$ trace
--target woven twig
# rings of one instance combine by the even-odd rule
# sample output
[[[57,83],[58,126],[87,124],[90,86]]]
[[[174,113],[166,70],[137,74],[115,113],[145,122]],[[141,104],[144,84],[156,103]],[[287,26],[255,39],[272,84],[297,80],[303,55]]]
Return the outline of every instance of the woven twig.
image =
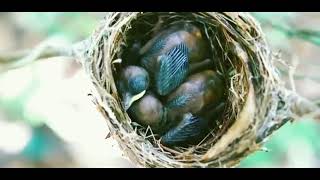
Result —
[[[241,159],[255,151],[261,149],[263,144],[271,134],[287,122],[311,113],[319,117],[319,108],[311,102],[302,98],[293,91],[284,88],[284,84],[281,80],[277,70],[273,64],[276,59],[272,54],[258,23],[247,13],[215,13],[211,12],[199,13],[134,13],[109,13],[92,36],[86,52],[82,57],[82,62],[92,82],[92,93],[97,107],[105,117],[113,137],[117,140],[120,146],[129,158],[139,166],[146,167],[232,167],[237,165]],[[227,108],[217,130],[201,144],[188,148],[168,148],[161,145],[155,137],[145,137],[147,129],[142,129],[134,125],[128,115],[122,108],[120,99],[115,84],[117,70],[112,63],[118,61],[124,48],[130,46],[133,38],[139,38],[139,28],[143,26],[145,31],[140,33],[147,37],[152,31],[155,26],[153,19],[161,16],[163,26],[179,22],[194,22],[202,25],[204,31],[210,42],[213,53],[217,71],[223,75],[229,83],[227,87],[228,93]]]

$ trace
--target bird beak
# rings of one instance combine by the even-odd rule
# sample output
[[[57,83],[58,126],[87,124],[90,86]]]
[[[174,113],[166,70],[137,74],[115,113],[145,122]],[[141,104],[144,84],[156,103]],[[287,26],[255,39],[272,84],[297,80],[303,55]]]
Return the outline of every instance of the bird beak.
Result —
[[[117,59],[111,62],[114,64],[119,63],[119,64],[122,63],[122,59]]]
[[[125,96],[124,101],[124,108],[126,112],[129,109],[133,103],[143,97],[146,92],[146,90],[145,90],[140,93],[133,96],[131,96],[128,92]]]
[[[200,31],[198,31],[197,33],[196,31],[196,36],[197,38],[201,38],[201,36],[202,36]]]

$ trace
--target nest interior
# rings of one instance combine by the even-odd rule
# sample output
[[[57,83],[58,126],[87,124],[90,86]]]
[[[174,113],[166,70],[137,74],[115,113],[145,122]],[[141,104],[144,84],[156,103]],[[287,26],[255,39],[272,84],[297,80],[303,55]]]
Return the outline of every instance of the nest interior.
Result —
[[[258,150],[260,146],[269,135],[290,119],[289,111],[289,103],[285,103],[287,96],[286,91],[280,91],[282,84],[274,67],[271,54],[259,25],[248,13],[221,13],[205,12],[201,13],[151,12],[142,13],[134,12],[132,13],[109,13],[92,36],[90,46],[86,52],[87,60],[83,62],[92,82],[94,101],[101,113],[105,116],[112,135],[118,142],[124,153],[139,166],[148,167],[229,167],[237,165],[240,160],[252,152]],[[162,146],[154,136],[149,134],[150,129],[141,128],[133,123],[129,116],[122,107],[120,97],[116,87],[117,75],[119,69],[116,62],[126,56],[126,49],[131,46],[138,39],[144,44],[158,30],[179,22],[190,22],[198,25],[210,44],[212,59],[217,72],[222,75],[227,83],[225,88],[227,93],[226,106],[223,114],[212,131],[202,142],[197,145],[186,148],[179,147],[171,148]]]
[[[162,30],[175,24],[180,23],[190,23],[194,24],[202,30],[202,34],[204,34],[211,47],[210,57],[213,61],[215,66],[211,67],[226,79],[230,79],[226,72],[233,71],[230,63],[227,64],[219,60],[223,53],[222,49],[216,48],[219,44],[219,37],[222,34],[218,34],[219,32],[218,27],[212,27],[207,25],[202,21],[195,17],[191,18],[183,14],[177,16],[173,16],[169,14],[161,13],[155,14],[151,13],[134,20],[131,23],[131,28],[124,34],[126,34],[123,39],[123,43],[119,53],[117,56],[122,59],[122,64],[128,64],[133,62],[124,62],[127,61],[132,61],[132,59],[128,53],[128,47],[132,47],[134,43],[138,40],[143,44],[144,44],[153,37],[153,35]],[[187,151],[194,154],[201,154],[205,153],[208,148],[210,148],[210,144],[214,143],[221,135],[225,129],[222,129],[222,127],[227,127],[227,125],[233,119],[227,116],[230,113],[225,113],[225,117],[222,117],[215,121],[215,125],[210,133],[196,148],[192,147],[188,148],[175,147],[173,152],[171,148],[162,147],[171,152],[174,154],[177,153],[181,153]],[[154,142],[155,137],[152,132],[148,129],[132,124],[134,129],[135,127],[140,135],[148,135],[148,131],[152,134],[145,138],[150,141],[157,146],[161,147],[161,146],[158,142]],[[115,81],[118,81],[118,73],[121,68],[116,66],[118,64],[115,64],[113,74],[115,78]],[[212,37],[214,36],[218,37],[214,39],[208,37]],[[220,87],[225,89],[227,87]]]

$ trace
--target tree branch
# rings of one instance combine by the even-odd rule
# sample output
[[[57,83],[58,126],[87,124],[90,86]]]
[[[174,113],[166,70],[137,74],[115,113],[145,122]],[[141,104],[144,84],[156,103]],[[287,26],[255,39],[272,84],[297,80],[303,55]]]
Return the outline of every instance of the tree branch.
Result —
[[[62,57],[66,59],[73,59],[75,60],[77,54],[75,53],[79,53],[79,49],[81,52],[85,47],[86,43],[82,43],[84,42],[88,42],[86,40],[80,42],[73,45],[67,46],[55,43],[51,41],[47,40],[41,43],[33,49],[22,50],[11,52],[0,52],[0,73],[3,72],[13,69],[19,68],[39,60],[44,60],[55,57]]]
[[[307,41],[317,46],[320,46],[320,31],[318,31],[310,29],[297,29],[291,26],[287,27],[286,26],[279,23],[275,23],[270,21],[271,20],[260,20],[260,22],[266,24],[266,25],[270,25],[273,29],[278,31],[284,34],[289,38],[298,38],[302,40]]]
[[[14,62],[16,62],[29,55],[30,53],[31,55],[32,50],[28,49],[24,49],[26,50],[21,50],[9,52],[0,52],[0,64],[3,65],[7,64],[11,64]],[[63,53],[56,49],[46,49],[36,58],[40,59],[49,58],[59,56],[63,56]]]

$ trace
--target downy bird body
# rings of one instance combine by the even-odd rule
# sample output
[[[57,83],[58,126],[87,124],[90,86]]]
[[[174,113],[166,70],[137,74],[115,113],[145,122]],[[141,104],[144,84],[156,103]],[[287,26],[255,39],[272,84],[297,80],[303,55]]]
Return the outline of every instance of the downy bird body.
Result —
[[[165,128],[167,121],[167,112],[166,108],[162,105],[161,101],[152,93],[151,92],[147,92],[144,96],[132,104],[128,111],[130,116],[131,117],[138,123],[143,126],[145,127],[150,126],[154,133],[158,133],[162,132]]]
[[[139,53],[141,57],[141,65],[149,72],[151,77],[154,82],[156,91],[160,95],[167,95],[184,81],[188,73],[189,67],[190,64],[199,62],[205,59],[208,55],[208,46],[199,28],[189,23],[181,23],[170,26],[162,31],[150,40],[142,47]]]
[[[178,121],[181,119],[181,115],[189,112],[195,115],[205,110],[209,107],[214,106],[218,104],[222,101],[224,94],[224,85],[223,81],[215,71],[211,70],[206,70],[189,76],[187,80],[173,92],[167,97],[167,101],[166,106],[168,109],[169,116],[172,121]]]

